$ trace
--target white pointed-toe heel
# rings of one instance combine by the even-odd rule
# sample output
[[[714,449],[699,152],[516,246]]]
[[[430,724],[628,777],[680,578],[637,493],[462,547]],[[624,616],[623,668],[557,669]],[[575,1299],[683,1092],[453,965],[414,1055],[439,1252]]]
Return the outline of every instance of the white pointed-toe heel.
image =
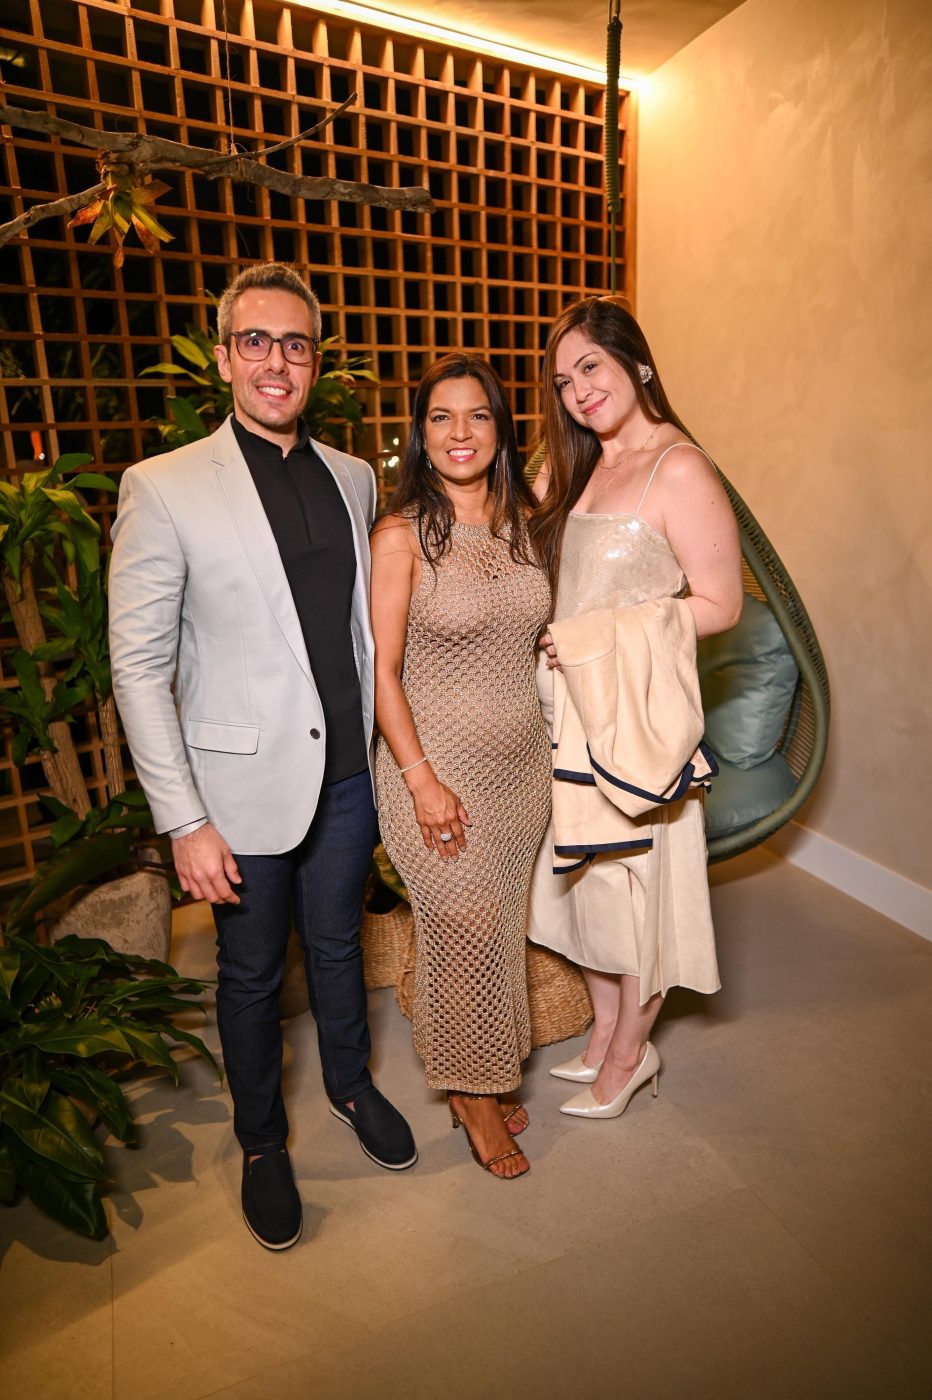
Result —
[[[590,1066],[584,1062],[582,1053],[565,1062],[550,1068],[549,1072],[552,1076],[569,1081],[588,1084],[594,1082],[601,1067],[601,1061],[596,1066]]]
[[[571,1116],[608,1119],[620,1116],[637,1090],[650,1080],[652,1081],[652,1093],[655,1098],[658,1092],[658,1077],[661,1061],[658,1053],[652,1044],[648,1043],[641,1062],[628,1082],[614,1100],[604,1104],[598,1103],[589,1086],[561,1106],[560,1111]]]

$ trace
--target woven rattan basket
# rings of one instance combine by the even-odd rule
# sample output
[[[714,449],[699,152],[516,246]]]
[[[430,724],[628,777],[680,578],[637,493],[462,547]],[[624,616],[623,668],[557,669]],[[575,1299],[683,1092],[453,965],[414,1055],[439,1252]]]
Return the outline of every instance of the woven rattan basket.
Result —
[[[592,1021],[591,1004],[583,977],[578,968],[558,954],[532,943],[527,942],[527,967],[532,1046],[537,1048],[582,1034]],[[396,997],[400,1010],[410,1020],[413,1008],[415,967],[415,939],[412,925],[403,971],[396,985]]]
[[[590,999],[583,976],[577,967],[555,952],[528,942],[527,947],[527,967],[532,1046],[537,1048],[582,1034],[592,1022],[593,1017]]]
[[[363,954],[365,986],[369,990],[396,986],[403,975],[413,934],[413,918],[409,904],[403,901],[386,913],[365,912],[361,926],[360,939]]]

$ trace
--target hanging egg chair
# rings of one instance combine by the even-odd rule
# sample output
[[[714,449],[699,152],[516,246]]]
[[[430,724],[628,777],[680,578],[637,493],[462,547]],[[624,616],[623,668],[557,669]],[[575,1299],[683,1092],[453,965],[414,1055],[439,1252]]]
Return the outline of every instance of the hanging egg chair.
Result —
[[[830,692],[825,662],[810,618],[790,577],[758,521],[728,479],[716,468],[739,524],[746,603],[741,622],[732,631],[699,643],[700,684],[706,715],[706,738],[719,760],[720,770],[706,801],[707,846],[710,864],[740,854],[761,843],[788,822],[811,794],[825,759],[829,730]]]

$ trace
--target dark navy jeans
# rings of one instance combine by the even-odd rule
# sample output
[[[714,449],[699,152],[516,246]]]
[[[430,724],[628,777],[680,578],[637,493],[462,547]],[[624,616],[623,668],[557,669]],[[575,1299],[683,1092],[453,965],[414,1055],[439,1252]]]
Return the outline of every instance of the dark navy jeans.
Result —
[[[250,1152],[273,1151],[285,1145],[289,1126],[281,1093],[282,1040],[278,1004],[292,915],[304,956],[311,1009],[316,1021],[324,1085],[329,1098],[346,1102],[372,1083],[368,1068],[370,1044],[359,932],[364,891],[378,825],[368,771],[324,787],[310,829],[298,848],[274,856],[234,854],[242,879],[239,905],[213,905],[217,936],[219,977],[217,1011],[225,1069],[234,1103],[234,1130],[242,1148]]]

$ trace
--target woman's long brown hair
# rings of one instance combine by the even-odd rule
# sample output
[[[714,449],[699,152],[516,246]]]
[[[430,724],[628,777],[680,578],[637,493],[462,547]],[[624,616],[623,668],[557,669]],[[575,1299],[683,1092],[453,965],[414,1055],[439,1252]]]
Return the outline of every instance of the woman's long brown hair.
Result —
[[[434,566],[449,549],[454,508],[428,458],[424,426],[434,389],[444,380],[470,377],[477,381],[487,396],[496,429],[498,449],[487,476],[492,503],[491,533],[508,542],[514,562],[525,564],[535,563],[529,550],[527,520],[535,502],[522,470],[513,420],[500,377],[487,362],[475,355],[456,351],[439,359],[427,370],[416,391],[412,425],[399,470],[398,482],[387,506],[388,513],[408,516],[416,526],[424,555]]]
[[[564,309],[551,328],[545,348],[541,384],[542,422],[540,440],[546,444],[546,462],[550,472],[547,490],[529,525],[532,544],[541,563],[546,569],[555,595],[563,536],[568,515],[578,501],[603,452],[597,435],[570,418],[556,385],[556,351],[567,332],[578,328],[622,366],[630,379],[640,406],[651,422],[669,421],[691,438],[666,396],[651,351],[640,327],[620,296],[588,297]],[[641,381],[638,365],[648,365],[653,373],[646,384]]]

